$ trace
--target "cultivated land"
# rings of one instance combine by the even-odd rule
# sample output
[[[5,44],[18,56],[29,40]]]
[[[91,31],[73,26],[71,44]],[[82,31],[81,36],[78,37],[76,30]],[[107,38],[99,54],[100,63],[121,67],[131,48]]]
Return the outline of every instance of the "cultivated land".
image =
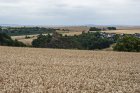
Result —
[[[24,48],[4,47],[0,47],[0,93],[140,93],[140,53],[128,53],[114,52],[94,51],[74,50],[54,49]]]
[[[15,39],[21,42],[22,42],[27,45],[32,45],[32,41],[35,39],[37,39],[37,37],[39,34],[35,35],[27,35],[31,38],[26,39],[26,37],[25,39],[26,35],[20,36],[11,36],[11,37],[14,41]]]
[[[101,31],[103,32],[110,33],[123,34],[131,34],[140,33],[140,29],[130,29],[132,30],[128,29],[130,30],[118,30],[106,31]]]

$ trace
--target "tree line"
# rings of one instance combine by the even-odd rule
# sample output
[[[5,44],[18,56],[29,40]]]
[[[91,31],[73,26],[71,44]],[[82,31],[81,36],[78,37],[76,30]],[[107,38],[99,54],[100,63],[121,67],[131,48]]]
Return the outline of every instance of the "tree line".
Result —
[[[117,28],[115,27],[110,27],[102,28],[94,27],[90,27],[89,31],[99,31],[112,30],[117,30]]]
[[[140,52],[140,38],[130,35],[126,35],[122,36],[118,35],[114,36],[114,38],[112,38],[102,37],[102,36],[101,32],[96,32],[94,33],[90,32],[86,33],[82,33],[81,35],[68,36],[66,35],[64,36],[55,32],[53,35],[47,34],[49,35],[39,35],[37,39],[33,40],[32,45],[34,46],[32,47],[43,48],[53,48],[70,49],[78,49],[89,50],[102,49],[110,47],[110,45],[115,44],[115,46],[113,46],[113,50],[115,51],[119,51],[134,52]]]
[[[43,34],[55,32],[57,29],[52,28],[38,27],[0,27],[0,32],[5,33],[11,36],[25,35],[39,34]]]
[[[72,49],[84,49],[88,50],[101,49],[109,47],[113,42],[111,39],[106,38],[102,38],[100,32],[92,33],[88,32],[90,33],[83,33],[80,35],[68,36],[66,35],[64,36],[56,32],[52,35],[48,34],[49,35],[39,35],[37,39],[33,40],[32,44],[34,48],[35,47],[48,48],[57,48]]]

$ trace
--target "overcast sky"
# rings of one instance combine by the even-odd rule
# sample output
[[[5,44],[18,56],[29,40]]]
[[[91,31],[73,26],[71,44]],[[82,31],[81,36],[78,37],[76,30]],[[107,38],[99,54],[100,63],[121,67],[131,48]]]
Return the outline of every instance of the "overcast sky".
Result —
[[[140,0],[0,0],[0,24],[12,24],[31,25],[83,25],[87,24],[106,25],[140,25]]]

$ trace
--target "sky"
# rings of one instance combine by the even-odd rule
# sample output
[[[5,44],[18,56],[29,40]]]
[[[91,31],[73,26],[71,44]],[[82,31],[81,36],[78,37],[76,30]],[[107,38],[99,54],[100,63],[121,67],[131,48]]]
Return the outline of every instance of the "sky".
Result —
[[[0,24],[10,24],[29,25],[86,25],[90,24],[99,25],[140,25],[140,14],[139,10],[140,8],[140,0],[0,0]]]

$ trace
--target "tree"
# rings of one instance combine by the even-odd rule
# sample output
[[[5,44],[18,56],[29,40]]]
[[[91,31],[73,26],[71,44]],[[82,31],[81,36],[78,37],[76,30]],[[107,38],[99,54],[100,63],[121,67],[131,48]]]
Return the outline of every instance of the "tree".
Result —
[[[101,31],[101,29],[94,27],[90,27],[89,31]]]
[[[43,33],[44,34],[48,33],[52,33],[56,31],[56,30],[52,28],[38,27],[6,27],[3,29],[3,33],[4,32],[7,34],[12,36],[12,35],[16,36],[14,35],[28,35],[35,34],[39,34]]]
[[[117,30],[117,28],[115,27],[107,27],[108,30]]]
[[[48,35],[46,36],[42,35],[38,36],[38,38],[34,40],[33,39],[32,45],[35,47],[51,48],[57,48],[72,49],[89,49],[87,50],[101,49],[109,47],[111,43],[112,44],[113,42],[112,41],[106,38],[102,38],[101,35],[101,33],[100,32],[90,33],[91,32],[87,33],[82,33],[81,35],[67,36],[63,36],[60,34],[56,32],[54,33],[52,34],[54,35]]]
[[[12,40],[11,37],[4,33],[0,33],[0,45],[5,46],[13,46],[22,47],[27,46],[21,42],[20,42],[16,40]]]
[[[32,44],[34,48],[35,47],[43,47],[41,48],[45,47],[43,48],[47,47],[47,44],[51,41],[52,37],[49,33],[47,36],[40,34],[37,39],[33,40]]]
[[[2,31],[2,27],[0,25],[0,34]]]
[[[127,35],[125,36],[117,41],[117,42],[113,49],[116,51],[120,51],[133,52],[140,52],[140,38],[139,38],[132,36]]]

